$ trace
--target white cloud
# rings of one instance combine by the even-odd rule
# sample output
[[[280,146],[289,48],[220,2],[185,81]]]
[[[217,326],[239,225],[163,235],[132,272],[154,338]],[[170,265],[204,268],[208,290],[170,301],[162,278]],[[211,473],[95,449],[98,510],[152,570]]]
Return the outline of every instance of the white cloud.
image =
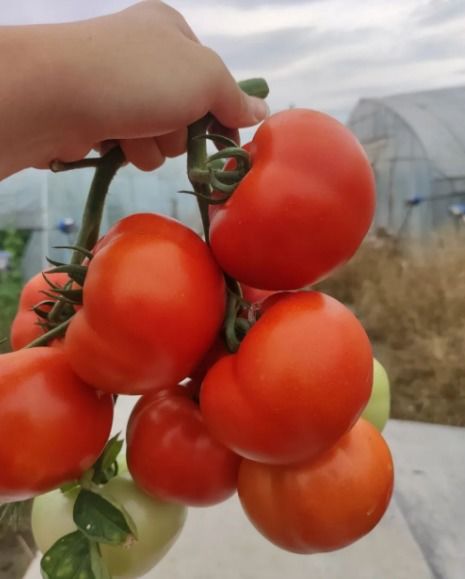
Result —
[[[278,0],[171,0],[171,4],[182,13],[203,42],[216,50],[224,59],[236,77],[266,76],[271,86],[270,104],[274,110],[286,107],[291,103],[326,110],[344,119],[358,98],[465,83],[465,1],[456,0]],[[72,20],[115,11],[135,2],[129,0],[39,0],[33,3],[29,0],[17,0],[13,3],[2,0],[0,23],[23,23]]]
[[[258,3],[250,2],[247,11],[237,8],[232,1],[228,6],[207,2],[189,3],[185,0],[173,0],[172,5],[179,9],[187,18],[199,35],[212,33],[230,35],[238,37],[253,33],[271,32],[282,28],[301,27],[316,27],[323,30],[342,30],[364,28],[368,26],[395,27],[407,16],[418,3],[418,0],[370,0],[350,0],[350,10],[347,0],[324,0],[317,2],[306,2],[296,3],[288,2]]]

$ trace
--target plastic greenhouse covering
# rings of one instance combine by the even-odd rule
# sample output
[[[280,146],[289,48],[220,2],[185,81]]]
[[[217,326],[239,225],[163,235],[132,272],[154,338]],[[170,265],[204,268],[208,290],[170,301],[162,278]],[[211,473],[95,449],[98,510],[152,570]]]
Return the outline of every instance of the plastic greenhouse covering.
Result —
[[[464,222],[465,206],[465,87],[450,88],[371,99],[361,99],[350,116],[348,125],[362,143],[373,166],[377,185],[377,211],[374,227],[395,235],[401,232],[417,235],[423,234],[456,220]]]
[[[68,250],[56,249],[56,246],[69,245],[74,242],[86,197],[93,174],[94,169],[80,169],[55,174],[50,171],[42,171],[31,169],[16,174],[0,183],[0,231],[9,228],[31,231],[22,263],[23,277],[27,279],[48,266],[45,256],[64,261],[69,257]],[[129,165],[120,169],[110,187],[102,224],[102,234],[113,223],[125,215],[138,212],[152,211],[174,216],[200,233],[201,227],[194,197],[176,192],[191,189],[186,177],[185,158],[166,161],[164,166],[155,172],[145,173]]]

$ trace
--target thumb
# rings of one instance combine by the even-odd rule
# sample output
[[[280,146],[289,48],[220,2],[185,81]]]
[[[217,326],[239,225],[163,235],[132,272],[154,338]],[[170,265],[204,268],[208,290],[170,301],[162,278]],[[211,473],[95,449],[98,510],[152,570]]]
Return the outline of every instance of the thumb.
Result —
[[[269,114],[269,108],[266,102],[261,98],[250,96],[241,90],[239,86],[226,68],[224,67],[222,78],[219,80],[214,102],[211,106],[210,111],[217,120],[223,125],[230,128],[238,128],[252,126],[264,120]]]

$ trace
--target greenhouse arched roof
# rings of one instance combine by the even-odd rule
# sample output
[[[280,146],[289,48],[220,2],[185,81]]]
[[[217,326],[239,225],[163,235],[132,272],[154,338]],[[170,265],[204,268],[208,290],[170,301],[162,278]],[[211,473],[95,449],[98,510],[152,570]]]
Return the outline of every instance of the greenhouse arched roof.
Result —
[[[404,122],[417,137],[423,148],[427,157],[433,162],[437,170],[446,177],[465,177],[465,86],[449,88],[402,94],[379,98],[361,99],[360,106],[365,102],[387,108]]]

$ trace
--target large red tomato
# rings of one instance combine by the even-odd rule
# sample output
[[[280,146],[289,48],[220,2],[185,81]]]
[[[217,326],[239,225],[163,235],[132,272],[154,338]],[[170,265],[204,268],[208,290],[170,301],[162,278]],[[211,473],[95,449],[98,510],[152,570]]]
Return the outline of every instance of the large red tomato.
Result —
[[[251,287],[244,284],[241,284],[242,295],[245,300],[252,304],[258,304],[262,302],[267,298],[274,294],[276,292],[265,290],[263,290]]]
[[[50,287],[45,280],[42,273],[38,273],[27,282],[22,290],[18,306],[18,310],[11,327],[10,334],[10,342],[13,350],[19,350],[43,334],[45,332],[38,323],[40,319],[32,309],[36,305],[42,301],[48,299],[43,293],[45,291],[50,291]],[[63,273],[55,273],[53,274],[47,274],[47,278],[52,282],[60,286],[64,286],[69,279],[68,275]],[[43,308],[47,311],[47,305]]]
[[[187,389],[181,386],[177,386],[151,396],[143,397],[136,406],[130,418],[127,433],[127,462],[130,473],[138,486],[152,496],[193,506],[207,506],[223,501],[229,497],[236,491],[238,470],[241,459],[235,454],[214,439],[208,432],[205,426],[198,406],[189,398]]]
[[[95,255],[89,264],[83,292],[83,308],[74,316],[65,338],[65,349],[73,369],[83,380],[102,390],[114,393],[141,394],[166,387],[185,378],[205,354],[215,338],[223,321],[225,302],[224,279],[207,246],[194,232],[175,220],[157,214],[138,214],[127,217],[116,224],[99,244]]]
[[[229,354],[230,353],[228,349],[223,336],[219,334],[206,354],[192,371],[189,376],[194,383],[198,386],[198,390],[200,390],[200,385],[209,369],[221,358]]]
[[[373,367],[370,343],[360,323],[348,309],[331,297],[315,292],[300,292],[284,295],[262,315],[246,336],[236,354],[221,358],[210,370],[203,381],[200,397],[201,410],[207,425],[215,437],[240,455],[257,461],[281,464],[299,461],[316,455],[329,447],[354,424],[368,401],[371,389]]]
[[[370,164],[360,144],[348,129],[334,119],[320,112],[302,109],[292,109],[273,115],[261,125],[248,148],[253,166],[240,183],[229,200],[211,211],[210,239],[212,250],[222,268],[235,279],[253,287],[272,290],[297,289],[314,282],[326,275],[353,255],[367,232],[374,214],[375,186]]]
[[[244,460],[239,471],[238,490],[243,508],[258,531],[279,547],[297,553],[314,553],[330,551],[344,547],[364,536],[375,527],[387,509],[393,490],[393,465],[390,451],[379,432],[369,423],[360,419],[353,428],[330,449],[315,459],[295,465],[275,466]]]
[[[61,349],[40,347],[0,355],[0,502],[22,500],[53,489],[62,484],[78,478],[93,464],[102,451],[110,433],[113,415],[113,397],[98,392],[81,381],[72,371]]]

